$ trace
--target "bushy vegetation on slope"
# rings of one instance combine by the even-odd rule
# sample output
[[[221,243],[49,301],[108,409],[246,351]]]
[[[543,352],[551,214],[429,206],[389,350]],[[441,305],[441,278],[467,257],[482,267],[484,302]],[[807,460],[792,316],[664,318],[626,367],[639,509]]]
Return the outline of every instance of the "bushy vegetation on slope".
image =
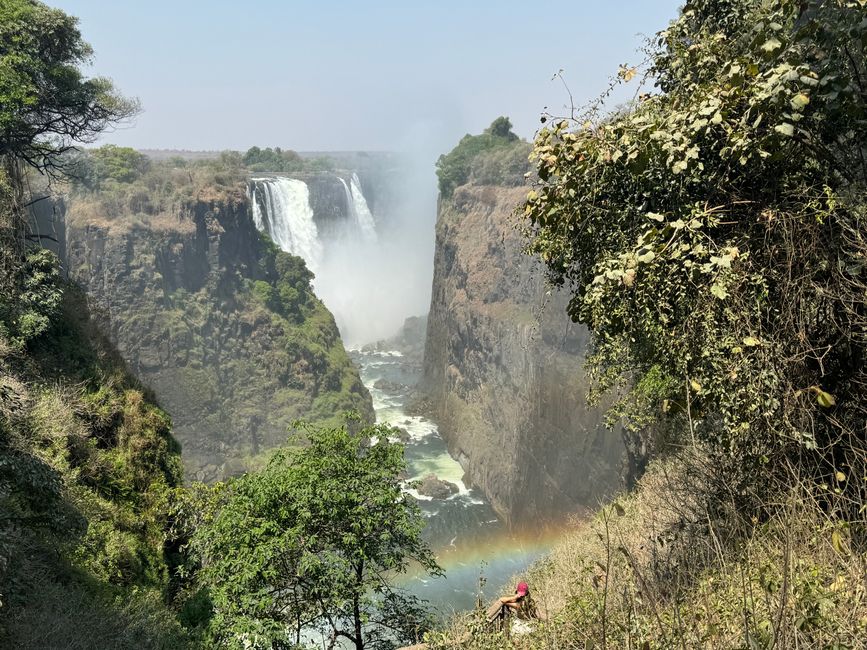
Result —
[[[521,140],[511,131],[512,127],[509,118],[500,116],[482,134],[474,135],[466,134],[451,152],[441,155],[436,164],[440,195],[450,197],[456,188],[470,182],[486,185],[519,185],[525,183],[525,174],[530,168],[527,157],[530,151],[530,144]]]
[[[17,648],[184,647],[187,637],[165,610],[170,562],[164,547],[169,497],[181,478],[179,448],[171,436],[169,419],[126,370],[120,359],[89,322],[86,301],[79,290],[62,282],[57,257],[40,247],[26,225],[25,167],[57,175],[62,167],[62,157],[75,141],[89,141],[109,123],[133,113],[136,105],[117,94],[109,80],[85,78],[78,67],[90,60],[90,48],[81,38],[74,19],[35,1],[11,0],[0,5],[0,132],[0,450],[0,645]]]
[[[121,359],[90,323],[84,294],[74,286],[61,284],[51,254],[41,250],[27,257],[39,256],[41,268],[53,268],[53,273],[27,275],[27,291],[56,296],[57,306],[30,319],[31,308],[18,317],[18,323],[39,323],[39,328],[17,326],[5,313],[0,333],[0,600],[0,640],[15,648],[106,647],[181,647],[186,638],[171,616],[166,619],[163,603],[168,594],[170,561],[164,549],[170,495],[181,479],[180,448],[172,438],[169,418],[153,404],[152,398],[128,373]]]
[[[619,406],[628,421],[665,426],[679,444],[707,443],[732,469],[732,481],[777,480],[788,486],[794,473],[839,490],[848,500],[840,516],[857,519],[863,516],[865,431],[865,344],[867,340],[867,242],[864,237],[867,184],[867,100],[864,68],[867,26],[860,3],[721,2],[691,2],[678,20],[659,36],[649,72],[662,92],[644,98],[622,114],[606,120],[560,121],[539,133],[534,152],[541,181],[524,206],[533,251],[545,260],[552,280],[573,290],[569,314],[590,326],[596,336],[592,364],[602,389],[621,385],[629,390]]]
[[[657,456],[635,494],[603,510],[533,572],[537,598],[548,601],[552,620],[515,645],[538,648],[861,648],[867,635],[867,412],[865,362],[867,335],[867,19],[864,2],[694,0],[648,45],[649,69],[620,68],[621,84],[646,76],[657,88],[614,114],[600,114],[598,105],[565,118],[547,116],[533,149],[539,180],[520,209],[533,252],[546,263],[551,281],[572,291],[569,315],[590,327],[594,342],[589,364],[599,394],[614,393],[612,415]],[[469,647],[499,647],[503,640],[480,632]]]

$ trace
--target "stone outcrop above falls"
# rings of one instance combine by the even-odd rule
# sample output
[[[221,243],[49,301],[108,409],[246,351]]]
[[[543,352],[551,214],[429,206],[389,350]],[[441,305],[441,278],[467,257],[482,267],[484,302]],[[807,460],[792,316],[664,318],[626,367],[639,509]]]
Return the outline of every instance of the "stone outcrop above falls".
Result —
[[[517,188],[464,186],[440,202],[436,233],[435,266],[425,352],[423,387],[452,454],[462,463],[468,481],[483,490],[498,513],[512,523],[557,516],[595,506],[618,487],[624,448],[620,435],[602,427],[602,412],[586,405],[587,386],[582,368],[587,336],[586,329],[571,322],[565,314],[565,296],[548,294],[540,266],[522,252],[523,239],[515,229],[513,211],[527,191]]]
[[[355,410],[372,422],[372,400],[345,352],[332,316],[311,291],[294,314],[283,313],[272,305],[286,276],[275,270],[276,248],[262,240],[254,225],[243,186],[234,191],[203,195],[171,213],[149,215],[113,214],[98,202],[74,197],[68,200],[65,259],[70,276],[86,289],[92,310],[137,377],[153,389],[161,405],[172,417],[189,478],[211,481],[230,476],[260,462],[267,451],[286,442],[292,422],[299,418],[330,424],[337,423],[345,410]]]
[[[344,223],[352,219],[351,213],[352,207],[346,193],[344,182],[349,182],[348,178],[341,181],[341,177],[334,173],[322,172],[299,175],[299,180],[306,182],[310,193],[310,203],[321,239],[332,239],[341,232]]]

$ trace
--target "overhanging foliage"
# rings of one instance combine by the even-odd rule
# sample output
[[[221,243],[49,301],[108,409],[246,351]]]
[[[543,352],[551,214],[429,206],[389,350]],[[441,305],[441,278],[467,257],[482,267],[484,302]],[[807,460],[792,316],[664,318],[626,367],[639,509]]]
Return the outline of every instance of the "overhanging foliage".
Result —
[[[534,253],[543,257],[553,282],[573,289],[569,313],[596,333],[592,367],[603,388],[628,384],[632,389],[618,404],[628,423],[667,423],[684,432],[676,444],[705,440],[736,461],[746,477],[757,467],[808,466],[827,491],[853,496],[840,507],[857,516],[861,499],[865,434],[867,241],[865,235],[867,192],[867,13],[863,2],[696,0],[651,45],[648,75],[662,92],[643,96],[618,115],[604,116],[595,111],[554,120],[537,135],[534,152],[540,180],[522,210]],[[621,81],[627,82],[635,71],[622,68]]]

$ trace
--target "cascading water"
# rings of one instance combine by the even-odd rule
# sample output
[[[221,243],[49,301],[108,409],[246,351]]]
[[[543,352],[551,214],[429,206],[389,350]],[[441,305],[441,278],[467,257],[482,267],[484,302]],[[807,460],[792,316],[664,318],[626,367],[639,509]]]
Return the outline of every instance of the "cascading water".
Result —
[[[348,210],[352,221],[352,233],[349,228],[344,228],[345,236],[350,239],[356,235],[360,235],[365,242],[376,243],[378,239],[375,220],[361,189],[360,182],[357,174],[353,173],[349,182],[338,175],[338,179],[343,186]]]
[[[409,478],[422,479],[432,474],[458,488],[454,494],[441,498],[421,495],[407,485],[407,490],[417,498],[427,521],[425,535],[448,574],[447,580],[430,580],[426,575],[404,574],[401,585],[445,611],[473,607],[481,564],[494,590],[548,549],[547,540],[516,538],[504,527],[481,494],[464,485],[461,465],[451,458],[435,422],[412,413],[409,405],[415,393],[421,358],[405,356],[399,351],[363,345],[391,336],[407,315],[419,313],[427,307],[427,299],[410,278],[428,276],[431,271],[420,265],[418,242],[433,233],[432,223],[424,235],[419,227],[423,219],[407,219],[379,232],[357,175],[334,175],[343,185],[347,207],[342,221],[317,231],[307,185],[299,180],[273,177],[253,179],[249,188],[252,216],[257,228],[269,234],[282,249],[302,257],[315,274],[315,291],[334,315],[346,347],[357,347],[352,355],[372,396],[378,421],[400,427],[404,431]],[[406,215],[418,216],[418,212],[407,210]]]
[[[253,180],[250,190],[250,196],[254,221],[257,228],[267,233],[281,249],[303,258],[310,269],[316,274],[322,263],[324,250],[319,237],[309,196],[309,188],[303,181],[289,178],[260,178]],[[263,196],[265,210],[263,211],[257,199],[257,192],[260,188]]]
[[[360,182],[357,174],[353,172],[350,182],[350,193],[352,201],[352,208],[355,221],[362,235],[367,241],[372,242],[377,241],[376,223],[361,189]]]
[[[268,234],[281,249],[303,258],[315,276],[313,283],[317,293],[335,316],[345,342],[365,343],[391,334],[404,318],[405,301],[396,300],[396,296],[413,290],[401,281],[397,268],[402,262],[403,244],[396,249],[389,232],[378,234],[376,221],[363,193],[359,176],[352,173],[316,179],[317,217],[322,219],[318,230],[307,184],[299,180],[280,177],[261,177],[252,179],[248,187],[248,197],[251,203],[251,214],[257,228]],[[333,185],[335,179],[342,184],[345,197],[345,208],[334,211],[334,202],[327,204],[329,183]],[[382,288],[394,285],[388,292]],[[412,313],[420,310],[412,306]]]
[[[256,194],[257,186],[254,181],[248,188],[248,198],[252,208],[252,214],[255,226],[260,231],[268,231],[264,221],[261,208]]]

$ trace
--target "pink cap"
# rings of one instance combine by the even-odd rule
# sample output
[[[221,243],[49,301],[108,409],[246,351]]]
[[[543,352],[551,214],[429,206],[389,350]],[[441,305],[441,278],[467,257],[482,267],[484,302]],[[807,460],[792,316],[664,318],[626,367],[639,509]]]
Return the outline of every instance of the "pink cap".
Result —
[[[516,592],[518,595],[523,596],[527,594],[529,590],[527,582],[521,582],[517,584]]]

